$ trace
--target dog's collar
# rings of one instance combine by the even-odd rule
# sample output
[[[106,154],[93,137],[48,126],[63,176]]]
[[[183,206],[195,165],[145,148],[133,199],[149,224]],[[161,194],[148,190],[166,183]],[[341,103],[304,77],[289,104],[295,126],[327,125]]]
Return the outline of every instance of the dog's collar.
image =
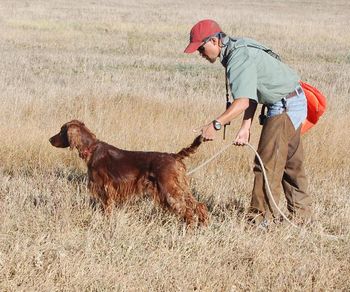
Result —
[[[79,154],[80,157],[86,161],[88,161],[91,156],[95,150],[97,146],[97,141],[95,142],[81,151]]]

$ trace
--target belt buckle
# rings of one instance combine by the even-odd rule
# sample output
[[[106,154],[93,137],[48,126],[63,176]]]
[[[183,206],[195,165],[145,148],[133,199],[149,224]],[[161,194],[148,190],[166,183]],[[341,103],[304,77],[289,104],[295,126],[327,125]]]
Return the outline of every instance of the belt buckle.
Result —
[[[298,95],[302,94],[303,91],[301,87],[299,86],[298,86],[295,91],[296,91],[297,95]]]

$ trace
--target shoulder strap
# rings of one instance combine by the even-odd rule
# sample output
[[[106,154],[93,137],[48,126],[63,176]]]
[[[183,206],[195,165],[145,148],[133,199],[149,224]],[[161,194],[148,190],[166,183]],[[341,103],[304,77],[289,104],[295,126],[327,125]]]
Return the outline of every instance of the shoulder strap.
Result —
[[[262,50],[270,55],[276,59],[280,61],[281,61],[281,59],[279,55],[269,48],[259,43],[255,43],[254,40],[252,40],[244,38],[245,42],[247,43],[247,47],[250,47]],[[239,39],[231,38],[230,36],[230,40],[234,42],[235,42]]]
[[[263,49],[263,51],[264,51],[276,59],[280,61],[282,61],[279,55],[274,52],[270,49]],[[248,45],[248,46],[257,48],[258,47]]]
[[[229,100],[229,87],[228,82],[227,69],[225,66],[225,77],[226,93],[226,109],[228,109],[230,107],[231,103]],[[230,122],[224,125],[223,138],[225,141],[226,126],[231,124],[230,123]]]
[[[229,102],[229,93],[228,78],[227,73],[227,69],[225,66],[225,77],[226,93],[226,108],[229,106],[227,106]]]

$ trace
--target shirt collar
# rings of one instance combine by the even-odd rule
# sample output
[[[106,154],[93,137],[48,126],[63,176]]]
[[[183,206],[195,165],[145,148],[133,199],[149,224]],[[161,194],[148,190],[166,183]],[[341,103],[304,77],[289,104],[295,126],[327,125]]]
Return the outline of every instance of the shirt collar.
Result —
[[[229,48],[230,46],[229,44],[231,40],[228,36],[226,36],[221,39],[222,46],[220,54],[220,61],[222,65],[226,67],[227,60],[226,56],[227,57],[230,50]]]

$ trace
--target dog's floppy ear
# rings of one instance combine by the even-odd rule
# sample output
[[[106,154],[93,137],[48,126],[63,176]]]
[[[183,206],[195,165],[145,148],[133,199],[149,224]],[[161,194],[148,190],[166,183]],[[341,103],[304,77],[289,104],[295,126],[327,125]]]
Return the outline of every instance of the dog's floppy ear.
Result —
[[[67,136],[69,144],[70,149],[79,148],[79,147],[81,144],[81,132],[79,127],[75,125],[71,125],[67,127]]]

